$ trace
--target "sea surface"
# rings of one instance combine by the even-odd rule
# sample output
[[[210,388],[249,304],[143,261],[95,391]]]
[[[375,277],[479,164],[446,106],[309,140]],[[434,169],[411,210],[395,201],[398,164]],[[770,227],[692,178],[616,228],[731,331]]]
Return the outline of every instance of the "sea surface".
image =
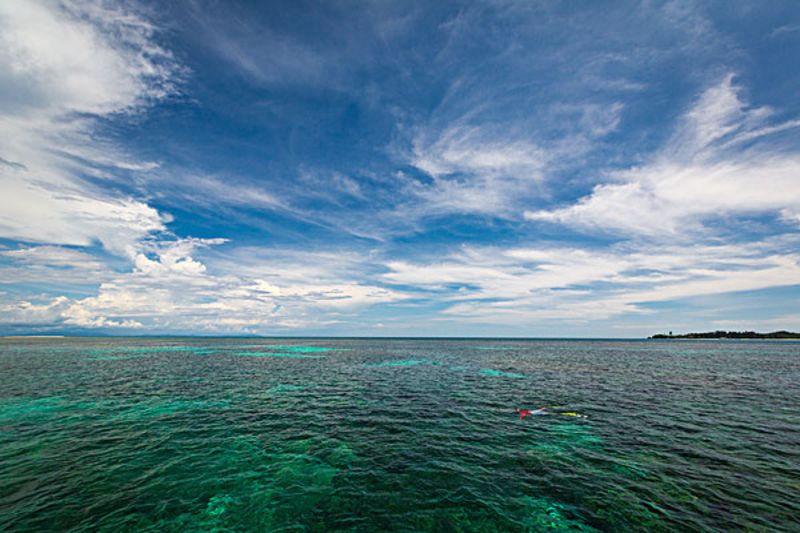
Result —
[[[288,531],[764,531],[800,531],[800,346],[799,342],[347,339],[236,339],[76,338],[0,340],[0,531]],[[514,410],[546,407],[556,414],[519,418]]]

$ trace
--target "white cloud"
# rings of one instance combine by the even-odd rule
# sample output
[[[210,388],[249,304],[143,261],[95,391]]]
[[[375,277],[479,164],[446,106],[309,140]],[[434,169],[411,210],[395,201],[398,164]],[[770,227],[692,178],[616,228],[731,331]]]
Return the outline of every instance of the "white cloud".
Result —
[[[103,259],[79,249],[51,246],[46,245],[5,250],[0,250],[0,256],[3,260],[0,269],[0,278],[3,284],[41,284],[50,285],[57,283],[61,290],[66,291],[71,289],[85,291],[90,286],[92,291],[99,284],[113,276],[113,271]]]
[[[785,251],[797,248],[797,239],[781,238],[743,245],[663,246],[655,249],[644,244],[620,244],[607,249],[585,249],[555,245],[511,248],[484,247],[468,248],[434,261],[384,261],[381,257],[256,249],[212,250],[223,241],[195,239],[148,243],[147,250],[137,257],[133,271],[126,273],[106,273],[95,295],[82,298],[54,298],[43,303],[6,303],[3,323],[51,324],[89,328],[120,328],[145,327],[153,331],[190,331],[214,333],[267,333],[296,328],[312,329],[340,324],[356,324],[367,308],[384,305],[421,305],[426,314],[432,302],[448,306],[431,319],[514,327],[555,322],[578,324],[622,316],[653,314],[653,304],[704,296],[800,284],[800,254]],[[45,262],[62,262],[59,250],[29,252],[49,257]]]
[[[529,220],[553,222],[632,235],[676,235],[697,232],[709,218],[729,215],[775,214],[792,221],[800,214],[800,153],[764,142],[765,137],[800,126],[799,120],[768,124],[775,112],[767,107],[751,108],[741,99],[732,75],[728,75],[718,84],[708,89],[685,115],[668,144],[648,163],[642,166],[611,173],[611,181],[596,186],[591,194],[566,207],[550,210],[528,211],[523,215]]]
[[[59,323],[62,315],[69,305],[69,299],[63,296],[59,296],[46,303],[34,303],[25,300],[4,304],[0,304],[0,323],[5,324],[44,325],[48,326],[55,323]]]
[[[425,145],[421,139],[417,139],[413,164],[433,176],[439,177],[451,174],[467,173],[487,176],[520,175],[529,180],[541,179],[540,173],[545,156],[541,150],[529,143],[518,141],[509,141],[500,135],[492,136],[485,129],[465,126],[454,126],[446,130],[432,143]]]
[[[109,251],[119,255],[128,254],[136,247],[140,239],[153,232],[163,231],[165,218],[153,208],[143,202],[128,198],[112,198],[98,195],[96,191],[89,190],[77,181],[60,186],[55,183],[65,178],[61,175],[51,175],[52,181],[38,182],[26,179],[0,178],[0,236],[15,240],[82,246],[88,246],[99,240]],[[45,177],[45,173],[39,173],[38,177]]]
[[[409,296],[396,290],[366,281],[358,281],[359,273],[343,271],[337,267],[342,263],[327,263],[322,255],[313,260],[314,254],[300,254],[293,258],[285,256],[274,269],[259,258],[239,249],[233,263],[218,262],[211,268],[195,256],[206,248],[223,244],[224,239],[179,239],[171,242],[144,242],[142,252],[135,256],[133,271],[126,273],[111,273],[103,277],[95,296],[69,299],[60,296],[47,303],[34,305],[27,302],[7,303],[7,315],[1,322],[8,324],[51,324],[89,328],[130,328],[147,327],[155,331],[185,331],[266,333],[287,328],[316,327],[333,323],[371,306],[401,301]],[[41,250],[27,255],[48,255],[56,262],[60,256],[55,250]],[[64,260],[70,262],[75,258],[70,256]]]
[[[16,249],[0,251],[0,255],[23,263],[27,266],[64,267],[81,269],[86,270],[97,270],[104,269],[105,265],[90,254],[80,250],[54,246],[40,246],[36,247],[25,247]]]
[[[147,257],[146,253],[138,253],[134,260],[134,272],[141,275],[154,276],[176,275],[181,276],[197,276],[206,272],[206,266],[195,260],[191,255],[197,248],[223,244],[227,239],[208,239],[186,238],[173,241],[159,243],[155,245],[145,244],[146,248],[158,256],[153,259]]]
[[[558,247],[501,249],[497,248],[472,248],[434,263],[389,262],[389,272],[381,276],[385,281],[435,292],[437,299],[452,303],[444,315],[495,324],[528,323],[533,320],[551,320],[568,319],[591,321],[631,313],[649,313],[648,304],[678,300],[693,297],[800,284],[800,255],[783,251],[788,244],[781,239],[748,245],[674,246],[654,249],[644,245],[621,245],[605,250],[592,250]]]
[[[769,35],[770,38],[773,38],[800,31],[800,24],[786,24],[778,27],[772,31]]]
[[[417,182],[410,188],[412,193],[423,202],[422,209],[436,213],[459,212],[484,213],[504,213],[513,206],[513,200],[522,195],[527,196],[537,189],[543,177],[543,170],[549,156],[544,150],[522,137],[515,138],[499,128],[454,125],[447,128],[433,139],[429,139],[427,134],[419,134],[415,140],[411,164],[429,175],[434,181],[428,184]]]
[[[137,13],[101,2],[12,1],[0,3],[0,158],[13,164],[0,165],[0,237],[34,242],[85,246],[98,241],[116,254],[128,254],[140,239],[153,232],[164,230],[164,217],[141,200],[105,192],[83,179],[87,176],[110,178],[118,171],[139,171],[154,168],[154,163],[135,160],[98,135],[95,118],[127,114],[174,91],[174,80],[181,72],[168,51],[154,44],[155,27]]]
[[[218,211],[226,206],[241,206],[279,210],[290,210],[283,201],[271,193],[260,187],[244,184],[239,180],[229,177],[218,177],[206,175],[179,175],[169,174],[155,177],[154,182],[162,181],[169,186],[169,197],[164,199],[184,205],[189,201],[194,209],[205,209]]]
[[[125,300],[116,295],[115,299],[108,298],[106,294],[92,298],[88,298],[72,304],[62,313],[61,317],[65,325],[76,326],[83,328],[115,328],[136,329],[144,327],[138,320],[131,319],[115,320],[101,314],[105,312],[117,313],[122,307],[128,314],[131,309],[131,304],[135,297],[142,300],[148,297],[144,295],[134,295],[127,291]]]

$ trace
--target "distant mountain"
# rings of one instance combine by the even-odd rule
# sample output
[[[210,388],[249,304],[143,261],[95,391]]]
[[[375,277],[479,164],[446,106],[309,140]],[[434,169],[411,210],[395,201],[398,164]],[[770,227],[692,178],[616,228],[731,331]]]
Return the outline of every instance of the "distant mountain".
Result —
[[[785,331],[777,331],[769,333],[760,333],[752,331],[729,331],[717,330],[719,331],[696,333],[690,333],[674,335],[670,334],[657,334],[648,338],[652,339],[800,339],[800,333]]]

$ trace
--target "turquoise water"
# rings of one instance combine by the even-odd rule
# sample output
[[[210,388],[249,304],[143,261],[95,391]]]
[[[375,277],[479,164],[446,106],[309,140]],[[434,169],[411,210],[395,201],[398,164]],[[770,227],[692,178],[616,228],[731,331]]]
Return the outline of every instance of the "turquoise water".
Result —
[[[800,510],[800,342],[386,340],[82,339],[0,339],[0,531],[796,531]],[[544,407],[584,414],[588,419],[556,415],[519,418],[514,410]]]

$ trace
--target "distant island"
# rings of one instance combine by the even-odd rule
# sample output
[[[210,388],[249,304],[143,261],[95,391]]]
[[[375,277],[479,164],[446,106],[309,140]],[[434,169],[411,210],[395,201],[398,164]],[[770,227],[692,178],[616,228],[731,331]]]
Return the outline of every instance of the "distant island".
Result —
[[[711,332],[691,333],[673,335],[671,331],[669,334],[655,334],[648,339],[800,339],[800,333],[785,331],[777,331],[769,333],[760,333],[752,331],[727,331],[720,330]]]

